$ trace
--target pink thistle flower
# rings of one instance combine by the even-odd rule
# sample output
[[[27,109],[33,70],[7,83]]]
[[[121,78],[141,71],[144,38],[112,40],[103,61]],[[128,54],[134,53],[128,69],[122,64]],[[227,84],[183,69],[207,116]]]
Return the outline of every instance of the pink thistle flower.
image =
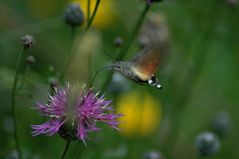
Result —
[[[114,109],[111,106],[111,100],[107,100],[102,96],[98,97],[99,93],[94,94],[92,89],[88,90],[84,87],[79,91],[78,87],[71,88],[68,84],[66,87],[62,87],[58,89],[55,89],[55,94],[52,96],[50,96],[48,104],[37,103],[35,108],[40,111],[41,115],[50,117],[49,121],[39,125],[32,125],[33,130],[32,135],[35,136],[42,134],[45,134],[50,136],[59,133],[61,137],[67,140],[71,141],[80,138],[85,144],[85,138],[87,137],[87,133],[100,130],[100,128],[96,127],[96,122],[101,122],[106,124],[115,129],[117,129],[118,123],[117,119],[123,115],[121,114],[113,114]]]

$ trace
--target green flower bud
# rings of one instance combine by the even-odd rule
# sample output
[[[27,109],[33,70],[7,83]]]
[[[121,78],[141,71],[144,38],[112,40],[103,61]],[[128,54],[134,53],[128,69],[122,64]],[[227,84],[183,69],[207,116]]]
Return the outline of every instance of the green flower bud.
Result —
[[[83,12],[78,3],[73,3],[69,5],[66,9],[64,15],[64,19],[67,25],[68,24],[70,26],[74,27],[81,26],[84,20],[84,16]]]
[[[201,156],[207,156],[215,154],[220,148],[220,141],[217,137],[217,136],[210,132],[205,132],[201,133],[197,136],[196,141],[196,146],[197,150]]]

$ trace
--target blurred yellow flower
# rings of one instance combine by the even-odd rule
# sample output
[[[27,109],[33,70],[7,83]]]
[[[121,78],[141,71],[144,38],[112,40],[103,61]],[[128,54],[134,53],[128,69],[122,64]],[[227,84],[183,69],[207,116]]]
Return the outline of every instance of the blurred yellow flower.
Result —
[[[116,8],[112,0],[101,0],[97,13],[93,22],[93,25],[96,27],[100,28],[104,28],[108,26],[113,23],[114,20],[116,16],[116,11],[115,13]],[[73,0],[73,2],[78,2],[80,5],[85,15],[86,18],[87,14],[87,8],[88,0]],[[92,15],[95,6],[96,0],[91,0],[90,10]]]
[[[151,134],[156,128],[159,124],[161,116],[161,107],[160,103],[147,93],[142,93],[132,92],[130,93],[122,95],[116,105],[118,109],[117,111],[122,113],[125,115],[120,119],[120,123],[121,122],[119,126],[122,130],[122,134],[128,136],[145,136]]]

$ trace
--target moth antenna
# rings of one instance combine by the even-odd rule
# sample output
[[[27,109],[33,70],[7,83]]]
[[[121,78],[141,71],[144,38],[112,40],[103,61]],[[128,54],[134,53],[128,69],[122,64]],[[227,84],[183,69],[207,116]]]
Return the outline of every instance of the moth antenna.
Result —
[[[105,70],[110,69],[114,66],[110,65],[108,66],[107,66],[97,69],[90,84],[90,87],[92,87],[92,85],[93,85],[97,75],[98,75],[99,72]]]

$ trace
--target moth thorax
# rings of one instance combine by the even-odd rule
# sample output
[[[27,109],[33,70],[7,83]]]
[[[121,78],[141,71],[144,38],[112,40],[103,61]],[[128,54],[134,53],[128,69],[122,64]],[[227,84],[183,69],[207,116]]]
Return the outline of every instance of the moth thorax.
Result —
[[[133,74],[137,76],[137,78],[138,78],[142,81],[147,81],[152,77],[141,70],[136,67],[132,66],[131,69]]]

